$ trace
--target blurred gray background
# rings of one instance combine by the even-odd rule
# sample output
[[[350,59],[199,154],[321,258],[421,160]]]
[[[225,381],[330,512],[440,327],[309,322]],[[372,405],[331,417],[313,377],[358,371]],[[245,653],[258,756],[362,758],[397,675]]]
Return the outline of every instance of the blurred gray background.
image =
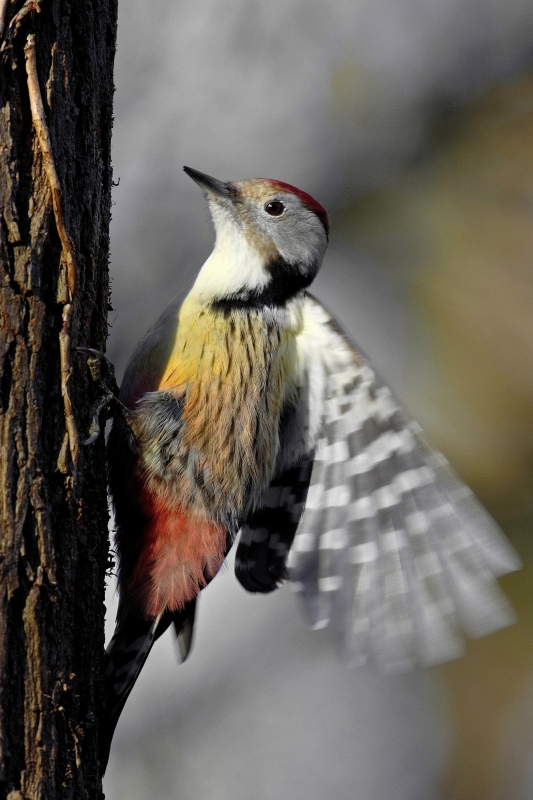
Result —
[[[188,662],[178,669],[170,633],[156,645],[119,722],[104,787],[108,800],[189,800],[324,800],[432,800],[436,798],[523,800],[533,797],[533,605],[530,556],[533,480],[533,5],[527,0],[285,0],[260,3],[255,0],[152,0],[120,0],[113,155],[115,181],[112,233],[112,310],[108,352],[120,375],[133,348],[175,292],[187,288],[210,251],[214,237],[203,195],[182,171],[183,163],[225,180],[257,176],[281,179],[307,190],[328,207],[332,220],[331,245],[313,291],[332,309],[511,536],[527,562],[525,570],[503,582],[520,614],[520,625],[469,647],[466,659],[434,670],[384,678],[368,668],[347,669],[339,663],[328,631],[307,631],[289,587],[269,596],[248,596],[235,581],[231,562],[201,597],[195,646]],[[108,635],[112,634],[116,596],[109,586]]]

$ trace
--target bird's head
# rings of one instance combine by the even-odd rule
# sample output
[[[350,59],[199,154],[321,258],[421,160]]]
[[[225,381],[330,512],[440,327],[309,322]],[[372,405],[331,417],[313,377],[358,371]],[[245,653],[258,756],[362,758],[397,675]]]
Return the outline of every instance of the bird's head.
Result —
[[[327,246],[329,225],[326,210],[308,194],[288,184],[275,180],[255,178],[226,183],[184,166],[185,172],[201,187],[207,197],[216,232],[216,244],[213,252],[199,274],[193,290],[202,301],[225,308],[251,308],[283,306],[311,283],[318,272]]]

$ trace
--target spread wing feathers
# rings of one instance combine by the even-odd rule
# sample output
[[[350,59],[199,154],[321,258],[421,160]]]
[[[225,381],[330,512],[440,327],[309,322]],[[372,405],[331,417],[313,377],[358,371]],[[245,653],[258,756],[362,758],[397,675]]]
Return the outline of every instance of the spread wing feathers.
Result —
[[[408,418],[384,386],[320,305],[309,299],[309,352],[321,359],[325,373],[321,428],[305,510],[289,557],[291,579],[301,591],[311,623],[318,629],[332,623],[346,657],[358,664],[370,659],[386,672],[406,669],[417,663],[427,665],[457,657],[464,649],[460,629],[472,637],[482,636],[514,622],[514,614],[493,577],[520,568],[520,561],[499,530],[471,493],[453,473],[443,456],[430,448],[421,435],[420,428]]]
[[[119,718],[128,697],[141,671],[154,643],[173,622],[182,661],[186,659],[191,647],[196,604],[194,599],[181,611],[165,614],[149,621],[139,617],[128,616],[120,620],[115,633],[106,651],[104,668],[105,686],[106,717],[101,736],[100,757],[104,768],[107,763],[112,737]]]
[[[311,457],[306,457],[299,466],[283,471],[279,476],[275,477],[261,499],[259,506],[242,526],[235,562],[235,574],[247,591],[266,593],[276,589],[279,584],[288,578],[286,565],[287,559],[303,509],[309,485],[313,461]]]

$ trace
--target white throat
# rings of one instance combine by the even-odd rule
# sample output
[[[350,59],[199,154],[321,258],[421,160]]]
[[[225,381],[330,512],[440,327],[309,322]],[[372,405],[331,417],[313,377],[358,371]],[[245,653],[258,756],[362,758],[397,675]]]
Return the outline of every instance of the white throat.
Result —
[[[203,265],[191,290],[191,295],[203,303],[213,299],[227,297],[244,289],[248,291],[260,290],[266,286],[270,278],[263,261],[257,250],[248,243],[238,223],[229,217],[225,210],[214,207],[212,211],[216,229],[216,240],[214,250]]]

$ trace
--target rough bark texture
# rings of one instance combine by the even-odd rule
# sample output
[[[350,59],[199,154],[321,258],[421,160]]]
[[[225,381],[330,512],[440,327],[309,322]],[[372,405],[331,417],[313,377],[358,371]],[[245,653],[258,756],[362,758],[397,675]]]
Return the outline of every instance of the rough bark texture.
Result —
[[[1,383],[0,444],[0,799],[99,798],[102,785],[98,760],[98,717],[101,711],[101,666],[103,653],[104,579],[108,553],[105,461],[102,442],[81,450],[76,470],[69,455],[62,396],[59,340],[66,294],[65,261],[52,208],[51,193],[30,111],[24,49],[29,33],[35,33],[37,70],[55,164],[62,190],[66,229],[73,243],[77,264],[77,280],[70,331],[70,361],[73,367],[69,388],[80,438],[86,438],[93,393],[84,359],[74,351],[79,344],[103,349],[107,333],[109,228],[111,177],[112,74],[116,27],[116,0],[41,0],[40,13],[33,9],[24,19],[0,63],[0,368]],[[22,7],[21,0],[10,0],[6,10],[6,25]]]

